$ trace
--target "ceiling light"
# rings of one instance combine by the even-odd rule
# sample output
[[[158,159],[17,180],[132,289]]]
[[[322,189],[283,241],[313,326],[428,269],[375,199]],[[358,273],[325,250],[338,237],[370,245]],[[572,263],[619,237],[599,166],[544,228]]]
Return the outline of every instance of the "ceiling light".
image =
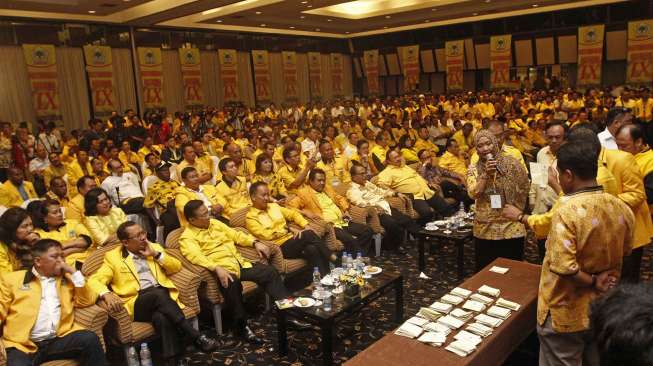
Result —
[[[332,19],[327,19],[328,22],[332,22]]]
[[[382,27],[385,29],[388,29],[388,27],[386,26]]]
[[[428,23],[430,22],[430,20],[426,20],[423,22]]]
[[[258,15],[262,14],[262,12],[260,11],[256,11],[255,14]]]
[[[293,26],[288,27],[291,29],[295,29],[295,27]]]
[[[305,16],[301,15],[303,16],[300,16],[300,19],[305,19]]]
[[[437,8],[432,8],[431,11],[437,11]]]
[[[88,13],[93,14],[97,13],[96,12],[95,10],[89,10]]]
[[[476,12],[472,14],[474,15],[472,16],[476,16],[479,14]]]
[[[319,32],[320,30],[320,28],[317,28],[314,30]]]
[[[539,4],[532,4],[532,8],[533,6],[534,8],[539,6],[537,5]]]
[[[301,1],[302,4],[304,4],[308,3],[308,1]]]
[[[222,23],[224,21],[220,20],[215,21],[218,23]]]
[[[492,1],[490,0],[485,0],[485,3],[489,3]]]
[[[266,24],[264,23],[259,25],[262,27],[266,27]]]
[[[350,34],[350,32],[348,31],[346,31],[345,34]]]
[[[385,17],[386,19],[390,19],[392,17],[390,15],[386,15]]]
[[[307,8],[312,8],[312,5],[308,5]]]

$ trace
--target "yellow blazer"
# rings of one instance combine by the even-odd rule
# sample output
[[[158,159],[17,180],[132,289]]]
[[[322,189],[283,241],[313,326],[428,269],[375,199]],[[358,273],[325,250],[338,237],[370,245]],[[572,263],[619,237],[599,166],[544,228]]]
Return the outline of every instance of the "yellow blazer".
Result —
[[[78,192],[76,186],[77,182],[81,177],[85,175],[84,171],[79,163],[77,159],[74,159],[71,163],[67,165],[67,169],[66,171],[68,176],[67,179],[69,188],[69,192],[72,196]],[[88,175],[93,175],[93,170],[90,162],[86,162],[86,171]]]
[[[0,205],[7,207],[17,206],[18,208],[24,202],[16,186],[15,186],[7,179],[0,187]],[[39,198],[35,191],[32,183],[27,181],[23,181],[24,189],[27,194],[29,199]]]
[[[3,328],[3,341],[6,348],[14,347],[22,352],[31,353],[36,352],[37,347],[30,339],[30,333],[37,319],[40,307],[42,291],[40,281],[29,269],[3,274],[0,278],[0,322]],[[89,306],[95,303],[95,297],[87,282],[85,286],[80,288],[75,287],[67,274],[65,277],[58,278],[56,282],[61,308],[61,315],[57,331],[57,336],[62,337],[74,331],[81,330],[80,326],[74,323],[74,317],[73,308]]]
[[[105,253],[103,264],[89,279],[89,285],[94,291],[96,298],[105,292],[112,291],[121,298],[126,309],[133,320],[134,306],[140,287],[139,276],[132,259],[128,256],[129,252],[121,245]],[[175,258],[165,253],[163,248],[158,244],[150,243],[151,247],[156,251],[164,253],[162,263],[160,263],[151,257],[147,259],[148,265],[151,272],[158,284],[163,287],[169,289],[170,296],[182,309],[186,306],[179,301],[179,293],[173,282],[168,278],[168,274],[173,274],[179,272],[182,268],[181,262]]]
[[[175,205],[177,213],[181,226],[182,227],[187,227],[188,223],[183,213],[185,204],[192,200],[201,200],[200,195],[184,186],[176,187],[175,194]],[[209,184],[201,186],[202,191],[212,205],[220,204],[220,205],[224,206],[224,198],[220,197],[218,192],[215,186]]]
[[[617,182],[618,193],[617,197],[627,204],[633,212],[635,219],[633,245],[633,249],[639,248],[649,244],[653,235],[653,226],[645,192],[643,179],[638,165],[633,155],[629,153],[617,150],[610,150],[602,149],[599,158],[599,163],[605,166],[614,176]]]
[[[288,202],[288,206],[300,210],[305,210],[321,217],[323,216],[322,210],[317,198],[316,197],[316,192],[311,186],[305,186],[297,190],[297,194],[292,200]],[[329,185],[325,185],[324,193],[328,195],[341,210],[343,214],[347,212],[350,205],[348,200],[344,197],[336,193]]]

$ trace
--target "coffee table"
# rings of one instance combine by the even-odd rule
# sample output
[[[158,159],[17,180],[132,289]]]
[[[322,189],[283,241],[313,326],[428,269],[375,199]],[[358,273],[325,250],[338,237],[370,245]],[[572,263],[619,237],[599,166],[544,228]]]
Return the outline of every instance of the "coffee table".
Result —
[[[464,243],[472,238],[472,231],[470,227],[466,230],[460,230],[454,229],[449,233],[444,233],[444,229],[441,229],[433,231],[424,229],[417,234],[418,238],[418,267],[421,273],[424,271],[426,266],[425,251],[426,242],[441,244],[447,242],[453,242],[457,248],[457,271],[458,279],[461,280],[464,278]]]
[[[346,298],[343,294],[335,295],[332,299],[332,307],[331,311],[325,311],[322,306],[305,308],[294,307],[282,310],[276,309],[277,320],[279,356],[285,356],[288,352],[287,325],[287,318],[295,318],[319,327],[322,337],[323,365],[333,365],[333,334],[334,328],[339,322],[361,310],[361,309],[387,292],[394,289],[395,293],[395,321],[400,324],[403,320],[403,277],[400,273],[388,272],[383,272],[367,280],[366,285],[361,288],[360,297]],[[305,288],[293,294],[294,297],[305,296],[311,296],[311,288]]]

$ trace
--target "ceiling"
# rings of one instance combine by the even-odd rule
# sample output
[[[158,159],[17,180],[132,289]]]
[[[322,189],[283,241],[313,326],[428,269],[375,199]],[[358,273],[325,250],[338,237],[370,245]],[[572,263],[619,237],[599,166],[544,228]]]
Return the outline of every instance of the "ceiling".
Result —
[[[628,0],[0,0],[0,16],[45,19],[62,21],[101,22],[140,26],[161,26],[299,35],[339,38],[347,38],[466,22],[615,3]]]

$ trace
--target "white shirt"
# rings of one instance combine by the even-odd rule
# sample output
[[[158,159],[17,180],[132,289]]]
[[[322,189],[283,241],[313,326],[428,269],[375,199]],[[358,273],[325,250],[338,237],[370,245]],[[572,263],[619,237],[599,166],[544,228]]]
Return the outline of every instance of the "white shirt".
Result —
[[[317,151],[317,146],[315,142],[308,138],[305,138],[301,143],[301,145],[302,153],[307,152],[309,152],[309,156],[313,156]]]
[[[29,163],[29,171],[32,173],[44,170],[51,165],[48,158],[42,159],[35,157]]]
[[[367,181],[364,187],[354,182],[352,182],[350,187],[346,194],[351,203],[361,207],[370,207],[377,206],[382,208],[386,214],[391,215],[391,208],[385,197],[394,196],[394,191],[382,188],[377,186],[371,182]]]
[[[604,131],[598,134],[598,137],[602,147],[608,150],[618,150],[618,148],[615,137],[611,134],[607,127]]]
[[[147,263],[147,259],[133,254],[134,253],[129,252],[128,256],[131,258],[137,271],[139,277],[139,281],[140,289],[143,290],[152,287],[158,286],[158,283],[154,277]],[[162,251],[156,261],[162,264],[164,254]]]
[[[38,142],[42,144],[45,148],[48,153],[61,150],[61,144],[59,139],[56,134],[52,133],[48,135],[44,131],[38,135]]]
[[[558,197],[554,190],[549,186],[542,187],[539,184],[531,183],[530,198],[529,202],[531,203],[532,211],[535,214],[541,214],[547,212],[554,204]],[[555,166],[556,160],[555,156],[551,153],[549,145],[539,151],[537,155],[537,163],[545,165],[546,167]]]
[[[31,330],[30,339],[34,342],[38,342],[54,338],[56,337],[57,331],[61,316],[61,306],[56,283],[57,277],[46,277],[42,276],[32,267],[32,273],[40,280],[41,288],[41,298],[38,315],[35,323]],[[75,271],[71,277],[74,287],[84,287],[85,283],[85,279],[80,271]]]
[[[133,172],[124,172],[121,177],[111,175],[102,182],[101,186],[109,195],[112,201],[119,203],[129,198],[144,197],[137,177]],[[115,189],[118,188],[118,191]]]
[[[357,153],[357,149],[356,146],[352,145],[351,143],[347,142],[346,146],[343,151],[343,155],[348,161],[351,157],[352,156]]]

